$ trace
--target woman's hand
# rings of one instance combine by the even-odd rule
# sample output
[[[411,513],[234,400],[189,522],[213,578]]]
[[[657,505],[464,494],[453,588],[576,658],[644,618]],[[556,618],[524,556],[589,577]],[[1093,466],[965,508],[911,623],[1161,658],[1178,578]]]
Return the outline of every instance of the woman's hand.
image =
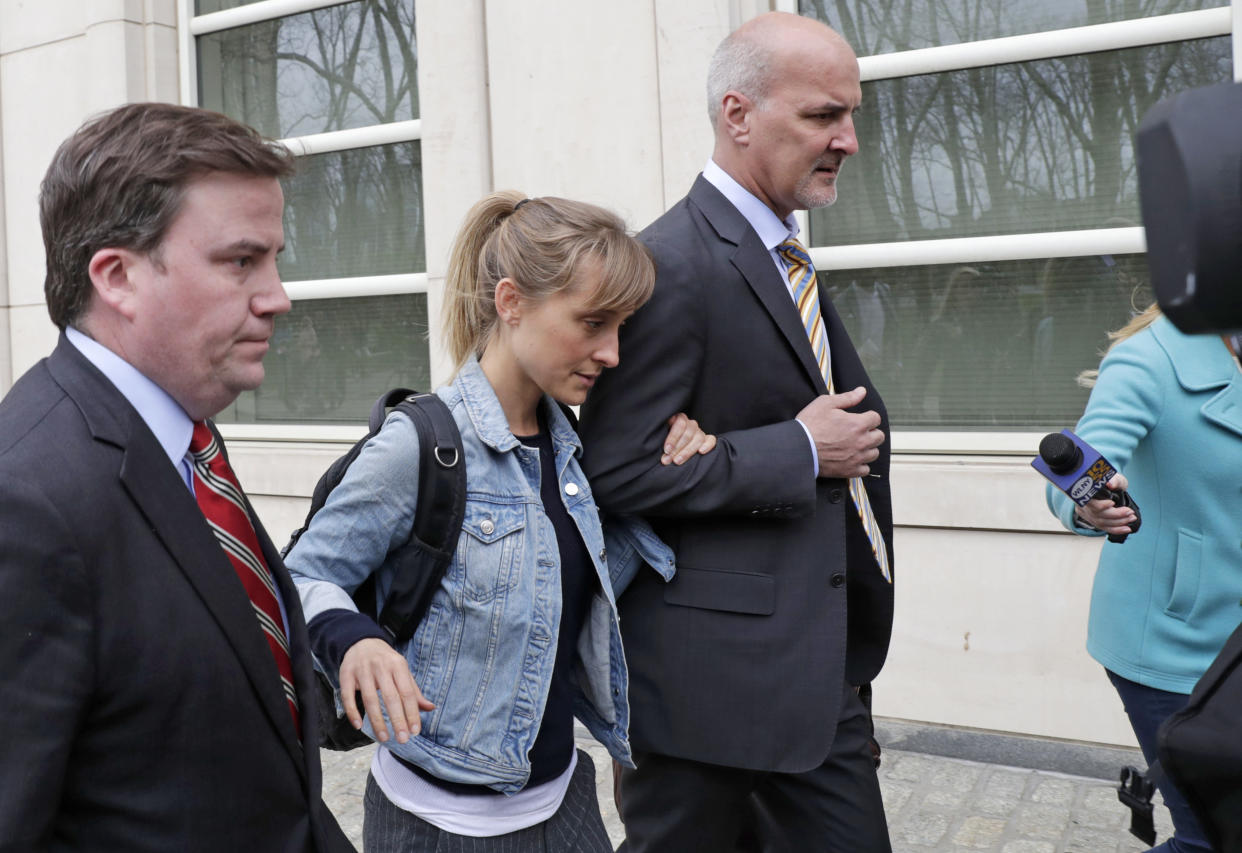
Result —
[[[1118,507],[1109,497],[1096,497],[1083,506],[1076,507],[1076,515],[1089,526],[1109,534],[1127,534],[1131,532],[1130,527],[1137,519],[1133,509],[1126,507]],[[1129,486],[1125,476],[1119,473],[1107,482],[1108,488],[1114,491],[1123,491]]]
[[[411,735],[417,736],[421,729],[420,711],[433,710],[436,706],[425,698],[412,676],[406,659],[382,639],[366,637],[350,647],[343,658],[339,673],[341,701],[347,718],[356,729],[362,729],[362,718],[356,702],[356,691],[361,693],[366,714],[379,741],[386,742],[390,733],[384,722],[380,697],[384,699],[394,735],[399,743],[406,743]]]
[[[670,429],[662,448],[661,465],[681,465],[696,454],[706,454],[716,447],[716,436],[704,433],[697,422],[683,413],[679,413],[667,419]]]

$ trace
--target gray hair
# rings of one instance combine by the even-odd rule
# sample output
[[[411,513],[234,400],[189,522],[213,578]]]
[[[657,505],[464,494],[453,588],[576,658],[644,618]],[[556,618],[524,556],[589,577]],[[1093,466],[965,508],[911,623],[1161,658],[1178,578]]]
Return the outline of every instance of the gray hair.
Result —
[[[728,90],[737,91],[761,108],[768,94],[769,74],[772,57],[771,50],[743,32],[735,31],[723,40],[716,50],[709,65],[707,83],[708,114],[714,129],[718,123],[722,101]]]

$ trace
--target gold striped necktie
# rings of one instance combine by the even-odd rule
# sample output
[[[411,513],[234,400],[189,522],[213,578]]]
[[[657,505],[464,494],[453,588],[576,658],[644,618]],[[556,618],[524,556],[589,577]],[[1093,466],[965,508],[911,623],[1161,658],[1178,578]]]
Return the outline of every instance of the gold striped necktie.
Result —
[[[777,251],[787,265],[787,273],[796,305],[829,394],[835,393],[814,268],[807,252],[798,240],[791,238],[777,245]],[[891,583],[891,574],[883,534],[875,517],[862,478],[854,477],[848,480],[850,494],[870,543],[878,567],[884,578]]]

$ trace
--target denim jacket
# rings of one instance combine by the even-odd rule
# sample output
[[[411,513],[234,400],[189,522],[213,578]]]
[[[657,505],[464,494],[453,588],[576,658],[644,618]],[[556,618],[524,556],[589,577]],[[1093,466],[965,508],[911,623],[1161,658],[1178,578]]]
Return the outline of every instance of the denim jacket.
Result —
[[[412,638],[400,647],[421,690],[437,708],[424,714],[421,733],[404,744],[384,743],[395,754],[448,781],[485,785],[507,794],[522,789],[529,775],[528,752],[537,736],[553,670],[561,606],[559,551],[552,523],[541,508],[539,452],[514,438],[494,392],[475,359],[470,359],[452,383],[435,392],[448,404],[462,435],[467,475],[467,497],[463,528],[455,554],[425,616]],[[379,601],[385,598],[394,576],[386,555],[409,538],[416,509],[419,452],[415,427],[405,416],[395,412],[364,448],[285,561],[298,588],[308,624],[328,609],[356,609],[350,595],[373,572]],[[616,596],[645,563],[669,580],[674,572],[672,551],[638,518],[610,519],[605,532],[590,487],[575,458],[582,453],[579,437],[555,403],[546,397],[542,401],[555,452],[561,496],[582,537],[600,582],[580,638],[566,638],[577,643],[574,712],[616,759],[629,765],[627,676],[617,619]]]

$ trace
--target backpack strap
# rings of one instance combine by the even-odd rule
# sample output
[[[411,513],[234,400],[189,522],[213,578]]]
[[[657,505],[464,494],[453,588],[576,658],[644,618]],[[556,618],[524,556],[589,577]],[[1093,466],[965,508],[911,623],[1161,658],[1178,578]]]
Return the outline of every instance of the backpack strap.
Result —
[[[405,388],[395,388],[380,396],[371,409],[368,420],[368,431],[366,435],[354,443],[346,454],[334,461],[316,483],[312,493],[309,511],[301,527],[293,532],[288,542],[280,551],[281,557],[286,558],[309,527],[314,517],[325,504],[331,492],[340,483],[349,467],[357,457],[368,440],[376,435],[382,426],[389,409],[416,392]],[[374,618],[374,581],[370,577],[358,588],[364,592],[353,596],[361,612]]]
[[[403,401],[411,397],[418,396],[418,392],[405,388],[394,388],[379,397],[371,409],[368,419],[368,436],[374,435],[379,432],[388,414],[389,409],[396,407]]]
[[[418,432],[420,458],[417,507],[410,541],[389,556],[395,561],[394,579],[377,620],[396,644],[407,640],[424,616],[431,598],[454,554],[464,519],[466,491],[466,476],[464,454],[460,433],[446,404],[437,395],[409,393],[394,408],[408,417]]]

